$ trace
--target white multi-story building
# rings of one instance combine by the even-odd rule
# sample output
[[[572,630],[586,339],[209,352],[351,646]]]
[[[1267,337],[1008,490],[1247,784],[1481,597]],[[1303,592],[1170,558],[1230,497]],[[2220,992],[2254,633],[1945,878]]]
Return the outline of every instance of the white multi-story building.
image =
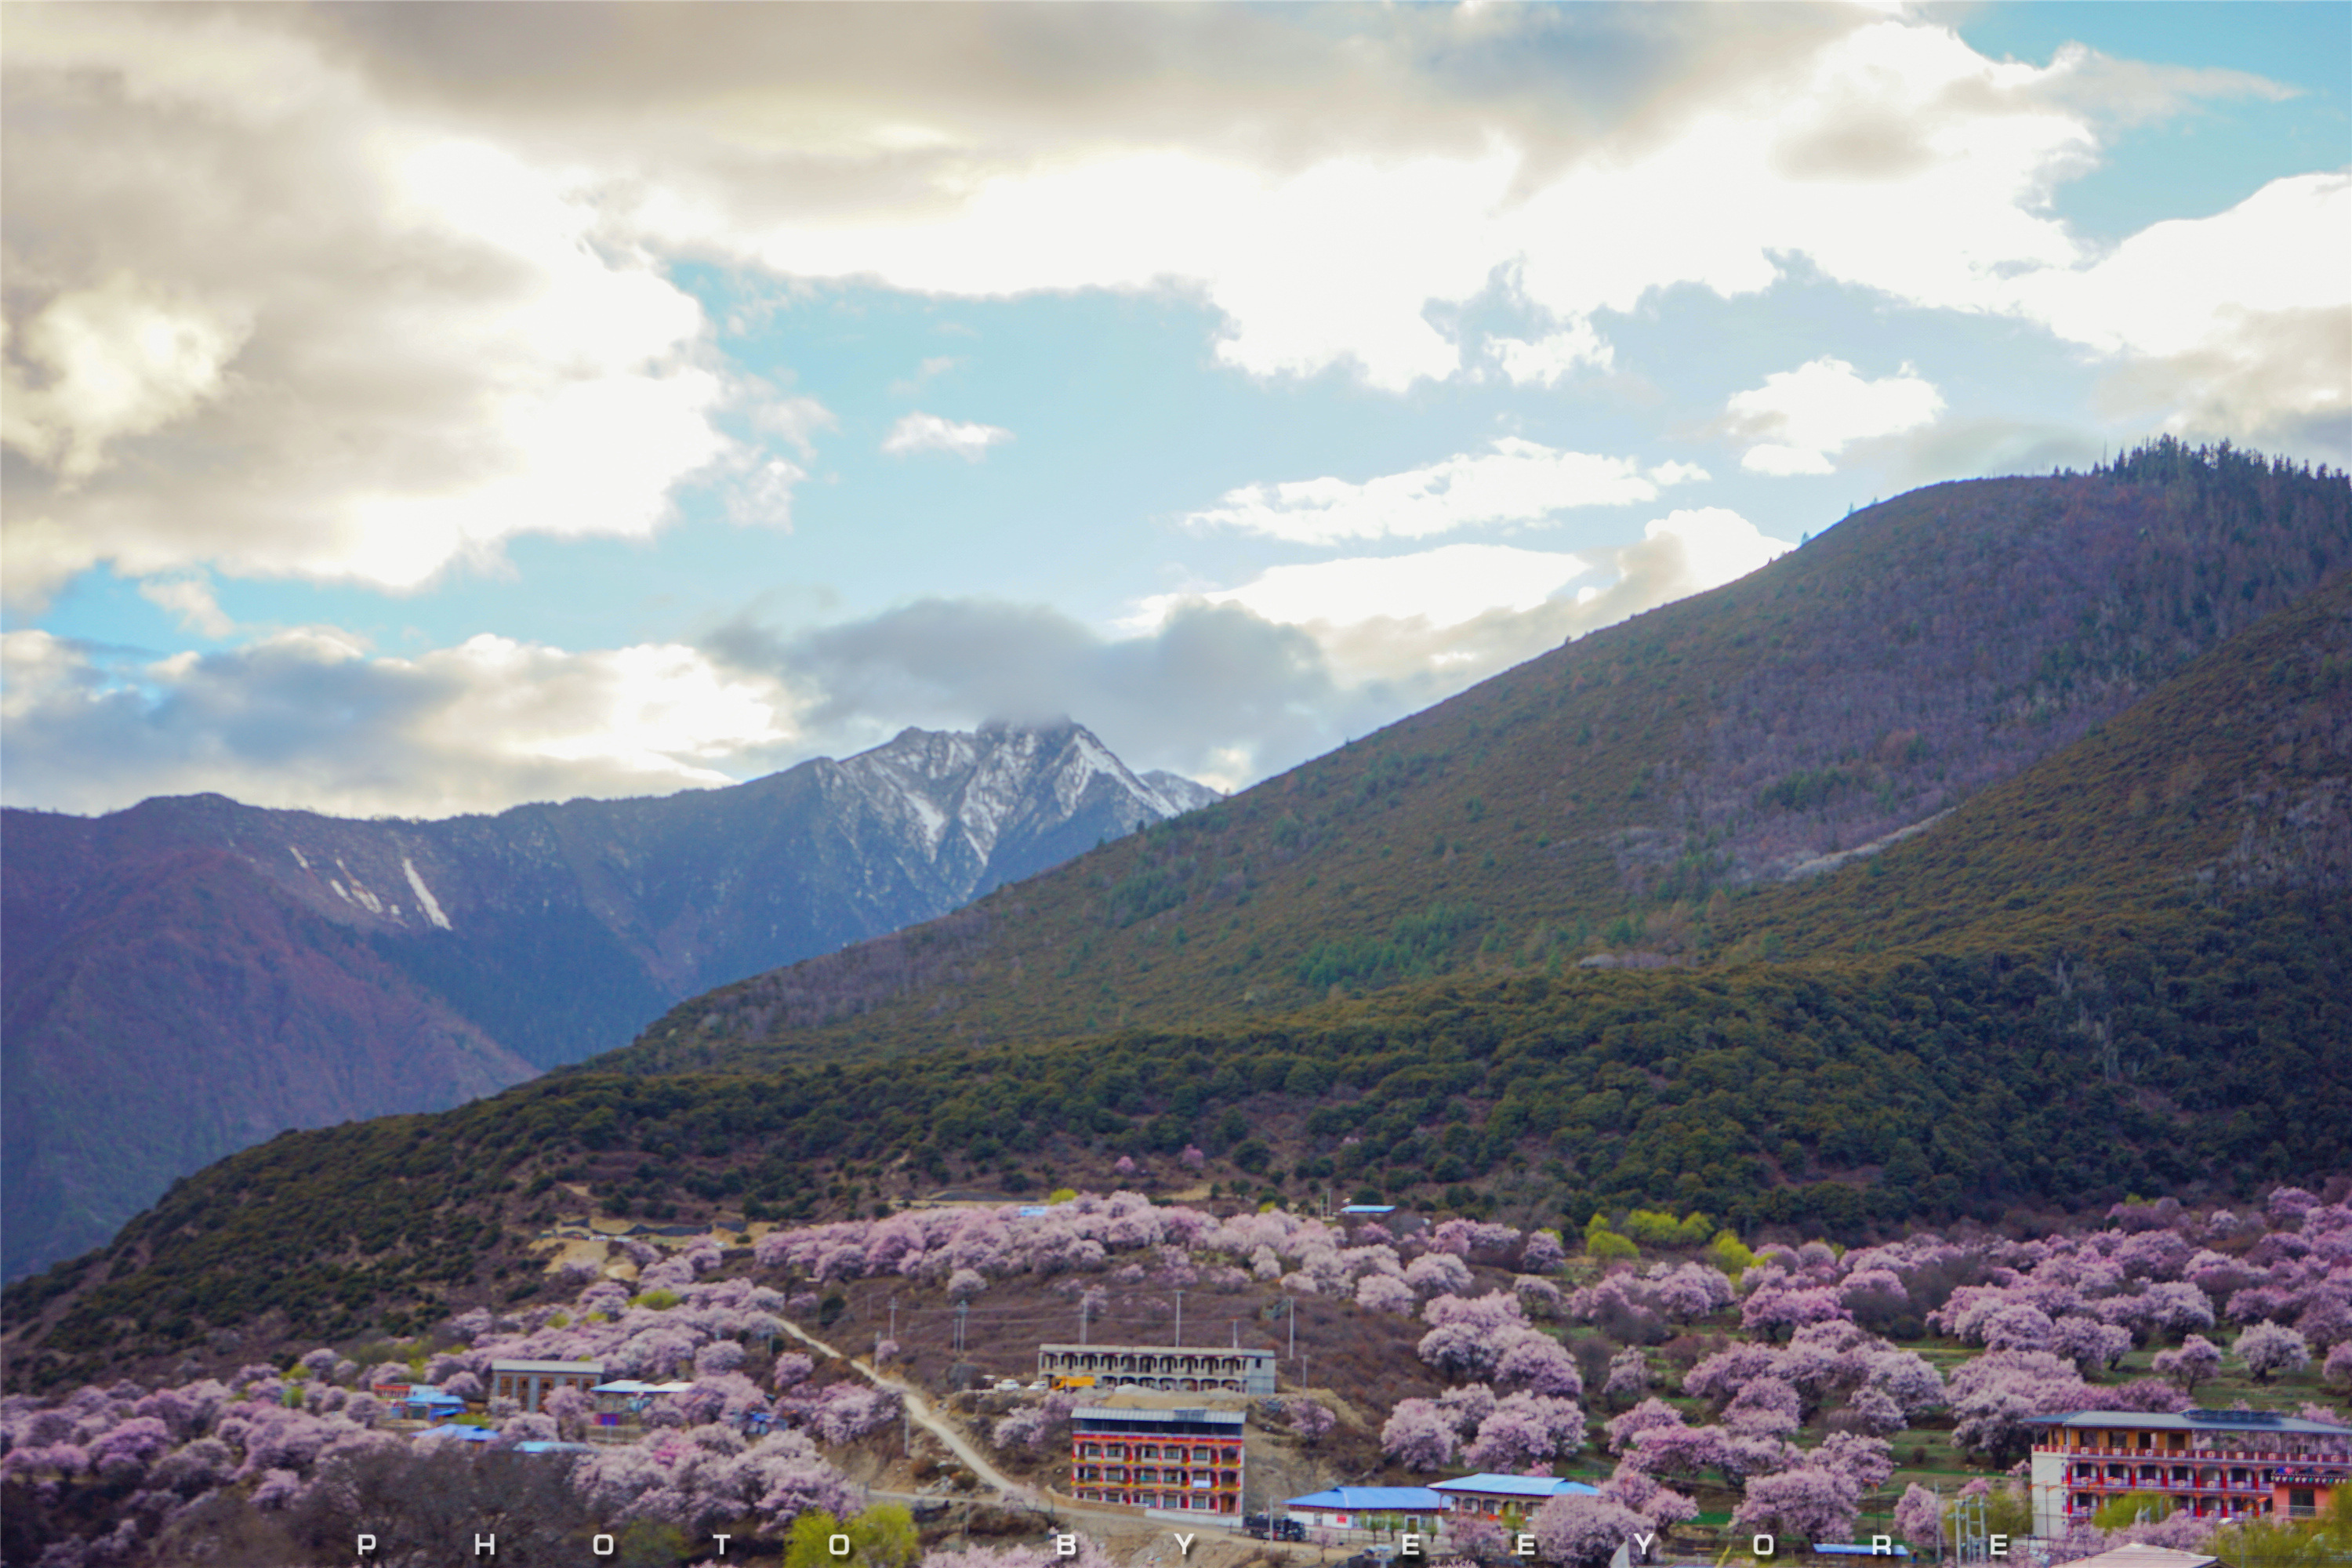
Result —
[[[1049,1343],[1039,1346],[1039,1377],[1092,1376],[1098,1387],[1133,1387],[1172,1393],[1232,1393],[1266,1396],[1276,1393],[1276,1350]]]

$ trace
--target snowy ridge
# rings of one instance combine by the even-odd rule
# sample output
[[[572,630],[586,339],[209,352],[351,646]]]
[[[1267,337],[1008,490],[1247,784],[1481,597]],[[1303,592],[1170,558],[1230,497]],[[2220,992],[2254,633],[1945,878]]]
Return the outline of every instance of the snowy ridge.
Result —
[[[840,775],[920,860],[952,880],[976,890],[1002,849],[1015,840],[1035,841],[1086,816],[1099,816],[1103,830],[1124,833],[1222,798],[1205,787],[1171,773],[1139,776],[1084,726],[1067,721],[1039,727],[990,723],[975,733],[929,731],[909,728],[882,745],[840,763]]]

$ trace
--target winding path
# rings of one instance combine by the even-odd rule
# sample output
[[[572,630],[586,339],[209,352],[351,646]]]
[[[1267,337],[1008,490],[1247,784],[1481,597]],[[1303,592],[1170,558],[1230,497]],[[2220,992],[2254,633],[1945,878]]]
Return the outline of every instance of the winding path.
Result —
[[[1088,1507],[1046,1489],[1018,1482],[999,1471],[954,1423],[938,1412],[920,1390],[903,1380],[882,1373],[865,1360],[848,1355],[786,1321],[784,1331],[824,1356],[841,1359],[876,1385],[895,1392],[904,1403],[909,1419],[939,1438],[950,1452],[1007,1500],[1045,1513],[1057,1529],[1074,1521],[1131,1531],[1154,1526],[1140,1510]],[[916,1498],[921,1494],[877,1494]]]

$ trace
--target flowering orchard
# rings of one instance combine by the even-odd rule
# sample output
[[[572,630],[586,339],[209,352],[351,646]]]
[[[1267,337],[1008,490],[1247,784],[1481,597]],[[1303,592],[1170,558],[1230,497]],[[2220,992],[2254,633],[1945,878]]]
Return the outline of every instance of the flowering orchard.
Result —
[[[1925,1235],[1844,1251],[1816,1242],[1749,1250],[1727,1234],[1694,1248],[1704,1225],[1596,1221],[1576,1258],[1556,1234],[1459,1218],[1414,1231],[1276,1211],[1221,1215],[1123,1194],[1018,1208],[935,1209],[770,1232],[746,1252],[704,1237],[671,1252],[631,1241],[605,1266],[567,1265],[571,1300],[504,1315],[467,1305],[404,1364],[322,1345],[281,1360],[0,1401],[0,1469],[16,1555],[55,1568],[167,1559],[232,1514],[293,1561],[369,1509],[424,1508],[478,1494],[528,1499],[519,1529],[779,1533],[804,1516],[852,1520],[857,1500],[830,1456],[898,1421],[898,1396],[790,1347],[787,1321],[827,1318],[853,1285],[983,1313],[992,1300],[1045,1279],[1097,1321],[1114,1300],[1185,1290],[1290,1297],[1358,1333],[1400,1335],[1430,1393],[1367,1405],[1361,1388],[1336,1390],[1371,1426],[1343,1428],[1328,1404],[1297,1395],[1264,1415],[1308,1455],[1379,1451],[1399,1481],[1462,1467],[1510,1472],[1586,1466],[1601,1495],[1549,1502],[1528,1523],[1556,1563],[1604,1559],[1625,1531],[1687,1527],[1706,1492],[1740,1531],[1842,1540],[1890,1510],[1897,1534],[1933,1539],[1939,1500],[1895,1482],[1895,1436],[1936,1426],[1958,1455],[1997,1472],[2023,1455],[2039,1417],[2087,1409],[2179,1410],[2219,1382],[2292,1397],[2352,1387],[2352,1207],[2284,1187],[2253,1212],[2120,1204],[2100,1226],[2034,1239]],[[535,1414],[483,1395],[494,1360],[595,1361],[608,1376],[688,1383],[650,1414],[640,1440],[580,1454],[521,1452],[520,1445],[583,1436],[591,1402],[568,1390]],[[370,1387],[419,1374],[478,1405],[496,1435],[481,1450],[394,1429]],[[1002,1409],[982,1436],[1006,1454],[1048,1461],[1066,1443],[1067,1395]],[[953,1568],[1024,1568],[1025,1548],[933,1554]],[[920,1360],[876,1328],[858,1331],[894,1371]],[[1948,1377],[1914,1346],[1932,1337],[1966,1353]],[[2171,1521],[2164,1542],[2193,1545],[2197,1521]]]

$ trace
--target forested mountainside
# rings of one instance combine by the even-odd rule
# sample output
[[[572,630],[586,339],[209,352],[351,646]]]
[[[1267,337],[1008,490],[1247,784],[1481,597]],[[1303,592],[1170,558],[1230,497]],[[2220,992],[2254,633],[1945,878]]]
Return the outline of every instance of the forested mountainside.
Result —
[[[1720,894],[1822,872],[1900,832],[1941,833],[1940,813],[2089,734],[2198,656],[2352,565],[2352,481],[2230,450],[2194,452],[2167,439],[2091,475],[1972,481],[1926,488],[1860,513],[1751,576],[1580,639],[1183,821],[1098,851],[947,918],[681,1003],[609,1067],[646,1072],[1031,1041],[1117,1028],[1220,1026],[1421,975],[1619,956],[1634,964],[1704,962]],[[2145,782],[2154,799],[2177,799],[2189,785],[2170,777]]]
[[[1132,828],[1217,798],[1187,780],[1134,775],[1081,726],[913,731],[842,763],[823,759],[746,785],[649,800],[572,802],[439,821],[358,821],[244,806],[217,796],[159,799],[97,819],[10,810],[0,842],[5,950],[5,1181],[0,1217],[10,1276],[98,1244],[179,1176],[284,1129],[446,1107],[622,1043],[680,996],[932,916]]]
[[[1851,1239],[1909,1219],[1996,1218],[2163,1190],[2231,1194],[2352,1164],[2352,1006],[2347,805],[2352,799],[2352,579],[2340,576],[2210,651],[2102,725],[1958,805],[1931,830],[1815,877],[1745,884],[1661,906],[1601,939],[1676,945],[1675,964],[1577,963],[1569,942],[1488,943],[1496,917],[1474,911],[1449,949],[1409,928],[1308,951],[1355,967],[1307,1007],[1081,1037],[910,1053],[885,1063],[737,1055],[727,1071],[646,1073],[642,1047],[447,1112],[285,1136],[184,1181],[106,1249],[10,1290],[10,1358],[47,1377],[89,1376],[118,1358],[184,1353],[221,1328],[329,1338],[376,1321],[422,1322],[454,1300],[530,1299],[542,1286],[528,1239],[553,1220],[601,1215],[694,1224],[841,1215],[952,1184],[1014,1194],[1112,1184],[1124,1159],[1244,1198],[1373,1195],[1529,1223],[1580,1225],[1596,1208],[1696,1207],[1742,1228],[1793,1224]],[[1224,806],[1151,829],[1138,850],[1214,866],[1249,817]],[[998,929],[1020,920],[1034,881],[981,906]]]

